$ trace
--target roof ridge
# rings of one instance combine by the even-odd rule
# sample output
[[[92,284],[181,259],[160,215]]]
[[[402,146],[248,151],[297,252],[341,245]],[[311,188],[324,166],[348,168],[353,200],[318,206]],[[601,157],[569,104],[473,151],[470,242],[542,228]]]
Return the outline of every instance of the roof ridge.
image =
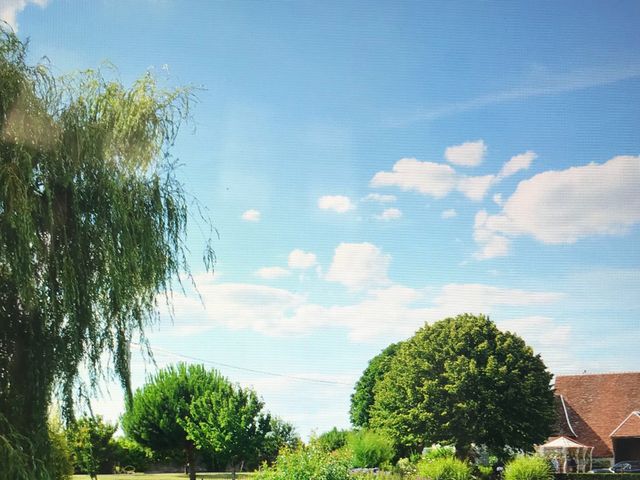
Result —
[[[633,374],[640,375],[640,371],[624,371],[622,372],[609,372],[589,373],[569,374],[555,375],[555,378],[576,377],[592,376],[615,375],[628,375]]]

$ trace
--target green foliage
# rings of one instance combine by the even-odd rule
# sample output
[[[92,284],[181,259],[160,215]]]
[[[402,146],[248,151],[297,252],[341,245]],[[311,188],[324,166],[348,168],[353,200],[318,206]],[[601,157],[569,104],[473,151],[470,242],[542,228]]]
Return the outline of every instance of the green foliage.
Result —
[[[485,445],[493,451],[498,451],[506,445],[525,450],[531,449],[532,445],[547,438],[555,417],[553,394],[550,385],[551,376],[542,361],[520,337],[508,332],[502,332],[486,317],[465,314],[424,326],[413,337],[402,344],[392,360],[389,370],[374,388],[375,400],[371,412],[371,426],[390,434],[401,453],[419,449],[431,443],[440,442],[454,444],[459,456],[466,456],[472,443]]]
[[[115,452],[114,457],[116,460],[116,466],[123,468],[129,466],[133,466],[136,472],[144,472],[148,467],[152,459],[152,451],[143,447],[133,440],[125,437],[119,437],[114,439],[113,444]]]
[[[200,396],[193,398],[189,408],[189,415],[179,421],[186,432],[189,440],[193,441],[196,447],[228,459],[235,470],[236,466],[256,456],[260,449],[270,425],[270,417],[262,413],[263,403],[254,391],[233,386],[229,383],[223,384],[219,388],[208,390]]]
[[[275,461],[280,451],[286,448],[291,449],[295,449],[301,445],[301,440],[292,424],[286,422],[278,417],[270,417],[268,430],[264,437],[263,441],[259,448],[258,459],[271,464]],[[246,466],[249,468],[253,466],[249,461]]]
[[[184,422],[192,413],[191,408],[194,401],[219,392],[230,392],[232,387],[227,379],[214,370],[207,370],[201,365],[188,365],[181,363],[161,370],[155,375],[149,378],[146,384],[136,391],[122,418],[122,425],[126,434],[142,446],[163,454],[172,454],[183,451],[186,462],[192,467],[190,472],[194,477],[195,445],[185,429]]]
[[[258,480],[349,480],[349,457],[343,452],[326,452],[314,445],[310,446],[301,446],[294,450],[285,449],[278,457],[273,466],[261,469],[254,478]]]
[[[455,447],[447,445],[434,444],[430,447],[425,448],[422,456],[424,459],[431,460],[441,458],[450,458],[454,457],[456,452]]]
[[[518,456],[506,465],[504,472],[504,480],[551,480],[554,478],[551,468],[547,459],[539,456]]]
[[[47,416],[52,393],[60,394],[66,418],[71,419],[80,363],[86,365],[92,387],[103,374],[99,361],[105,353],[113,359],[114,371],[129,397],[129,344],[134,335],[144,338],[144,328],[157,318],[156,294],[170,290],[170,280],[187,269],[183,243],[187,219],[187,204],[181,184],[176,180],[169,151],[182,121],[186,120],[193,95],[189,89],[163,90],[148,73],[128,88],[96,72],[88,71],[70,78],[54,79],[45,65],[28,66],[26,45],[0,23],[0,306],[0,457],[11,466],[0,473],[0,478],[50,479]],[[214,257],[208,246],[205,255],[208,267]]]
[[[60,418],[56,415],[50,416],[48,424],[49,428],[49,440],[50,444],[49,457],[47,464],[52,479],[59,480],[70,480],[74,470],[72,458],[72,453]]]
[[[68,431],[69,445],[72,452],[73,461],[76,471],[89,474],[93,479],[99,473],[111,473],[116,452],[112,438],[117,426],[104,422],[101,416],[92,417],[86,416],[75,421]]]
[[[342,448],[347,444],[348,438],[350,432],[347,430],[341,430],[334,427],[332,429],[322,434],[312,441],[322,450],[326,452],[330,452],[338,450]]]
[[[396,343],[389,346],[371,360],[355,386],[354,392],[351,396],[350,417],[352,425],[365,428],[369,426],[370,414],[370,409],[374,402],[374,387],[383,377],[390,368],[392,358],[394,357],[402,343]]]
[[[424,459],[419,462],[417,466],[418,476],[430,480],[471,480],[471,467],[466,463],[454,457],[441,457],[433,459]]]
[[[402,477],[411,476],[417,473],[416,464],[412,462],[409,458],[403,457],[398,460],[395,467],[394,471]]]
[[[393,458],[395,454],[392,440],[382,433],[369,430],[359,430],[350,434],[348,438],[348,446],[353,455],[353,466],[357,468],[365,468],[380,467],[390,462]]]

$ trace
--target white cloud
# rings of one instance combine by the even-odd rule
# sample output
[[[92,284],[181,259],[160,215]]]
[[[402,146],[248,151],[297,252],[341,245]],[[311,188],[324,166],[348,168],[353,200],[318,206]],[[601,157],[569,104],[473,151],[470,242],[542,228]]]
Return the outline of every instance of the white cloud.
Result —
[[[487,313],[495,306],[523,306],[549,304],[560,300],[565,295],[555,292],[539,292],[493,286],[489,285],[472,283],[468,284],[448,284],[443,287],[439,296],[435,299],[435,303],[448,309],[453,306],[457,307],[458,312]]]
[[[339,213],[344,213],[349,211],[355,209],[355,205],[352,202],[350,198],[345,196],[339,195],[333,196],[322,196],[318,201],[318,207],[325,210],[332,210]]]
[[[0,3],[0,19],[6,21],[16,32],[18,31],[17,14],[26,8],[29,4],[33,4],[43,8],[48,4],[49,0],[2,0]]]
[[[377,219],[387,221],[396,219],[400,218],[402,215],[402,211],[396,208],[386,208],[381,214],[376,216]]]
[[[442,198],[455,188],[457,180],[455,170],[448,165],[430,162],[423,162],[413,158],[403,158],[394,164],[392,172],[386,172],[382,171],[375,174],[371,182],[371,187],[396,186],[406,191],[413,190],[423,194],[432,196],[436,198]]]
[[[304,269],[312,267],[317,264],[317,258],[315,254],[310,252],[305,252],[299,249],[296,249],[289,253],[288,260],[288,266],[293,269]]]
[[[485,210],[481,210],[475,215],[474,230],[474,238],[476,242],[482,246],[481,250],[473,255],[479,260],[483,260],[498,257],[506,256],[509,252],[510,240],[506,237],[498,232],[490,223],[490,218],[488,214]]]
[[[394,164],[391,172],[381,171],[375,174],[370,183],[372,187],[396,186],[406,191],[415,191],[438,199],[444,197],[456,189],[473,201],[479,201],[483,199],[486,193],[497,180],[495,175],[469,176],[459,175],[450,165],[418,160],[414,158],[403,158]]]
[[[448,210],[444,210],[441,214],[441,218],[446,219],[448,219],[453,218],[457,216],[457,213],[455,209],[446,209]]]
[[[518,171],[528,169],[532,162],[537,158],[537,154],[532,151],[527,151],[527,152],[513,156],[509,161],[504,164],[499,174],[499,177],[502,178],[510,176],[518,172]]]
[[[502,206],[503,202],[502,194],[500,193],[495,193],[492,198],[494,202],[495,203],[500,206]]]
[[[484,197],[486,193],[495,182],[496,178],[494,175],[484,175],[486,176],[462,177],[458,182],[457,189],[467,196],[471,200],[477,202],[481,201]]]
[[[451,163],[462,166],[477,166],[481,164],[487,150],[487,146],[485,145],[483,139],[471,142],[466,142],[462,144],[446,148],[445,153],[445,158]]]
[[[284,268],[277,266],[272,267],[264,267],[255,272],[255,275],[261,278],[269,280],[281,278],[290,275],[290,271]]]
[[[390,255],[385,254],[376,246],[370,243],[341,243],[335,250],[333,261],[325,277],[326,280],[342,283],[352,290],[362,290],[389,283],[387,272],[391,259]]]
[[[253,209],[251,209],[244,212],[241,217],[243,220],[252,222],[256,222],[260,221],[261,217],[261,213],[257,210]]]
[[[515,192],[504,204],[501,212],[496,215],[489,215],[483,211],[477,213],[474,236],[478,243],[485,246],[496,237],[511,237],[521,235],[528,235],[545,244],[571,244],[587,236],[608,234],[613,235],[625,234],[633,225],[640,223],[640,197],[638,190],[640,183],[640,156],[618,156],[602,164],[591,164],[559,171],[547,171],[519,183]]]
[[[382,203],[391,203],[396,201],[397,200],[396,196],[392,195],[384,195],[376,193],[371,193],[362,199],[364,201],[372,201]]]

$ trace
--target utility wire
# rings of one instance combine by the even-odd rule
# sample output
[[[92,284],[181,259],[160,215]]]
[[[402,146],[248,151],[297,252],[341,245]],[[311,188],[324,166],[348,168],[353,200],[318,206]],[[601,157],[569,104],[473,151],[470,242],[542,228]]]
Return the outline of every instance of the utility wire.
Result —
[[[299,381],[332,385],[353,386],[351,383],[328,380],[316,379],[289,375],[261,370],[246,368],[220,362],[212,361],[187,355],[177,353],[158,347],[149,348],[150,350],[168,354],[184,359],[202,363],[209,364],[252,373],[261,374],[284,378]],[[131,346],[141,346],[137,343],[131,342]]]

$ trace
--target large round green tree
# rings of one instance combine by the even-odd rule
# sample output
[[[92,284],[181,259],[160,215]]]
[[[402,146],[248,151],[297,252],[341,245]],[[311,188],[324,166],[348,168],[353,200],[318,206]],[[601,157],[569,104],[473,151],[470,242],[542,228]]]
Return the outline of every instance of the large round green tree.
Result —
[[[402,450],[420,450],[426,445],[445,442],[455,445],[459,456],[467,455],[472,444],[485,445],[497,452],[506,446],[528,450],[536,443],[546,439],[551,432],[554,416],[553,394],[550,383],[552,377],[539,356],[517,335],[501,331],[486,317],[465,314],[426,325],[402,345],[391,362],[389,370],[374,388],[375,399],[371,411],[370,426],[387,431]]]
[[[101,376],[100,360],[107,354],[125,390],[129,392],[129,344],[133,336],[143,335],[145,326],[155,319],[157,292],[168,291],[170,279],[187,269],[183,247],[187,218],[185,193],[175,177],[168,151],[187,112],[191,95],[190,90],[164,90],[147,74],[128,88],[93,71],[65,79],[54,79],[44,65],[31,66],[26,63],[26,46],[10,31],[0,24],[0,462],[2,466],[1,479],[49,479],[47,413],[52,394],[59,393],[69,416],[80,364],[85,363],[93,384]]]
[[[370,360],[367,367],[355,385],[354,392],[351,396],[350,415],[351,423],[356,427],[368,428],[370,417],[370,410],[374,402],[374,387],[384,376],[390,368],[392,360],[402,343],[396,343],[388,346],[379,354]]]

